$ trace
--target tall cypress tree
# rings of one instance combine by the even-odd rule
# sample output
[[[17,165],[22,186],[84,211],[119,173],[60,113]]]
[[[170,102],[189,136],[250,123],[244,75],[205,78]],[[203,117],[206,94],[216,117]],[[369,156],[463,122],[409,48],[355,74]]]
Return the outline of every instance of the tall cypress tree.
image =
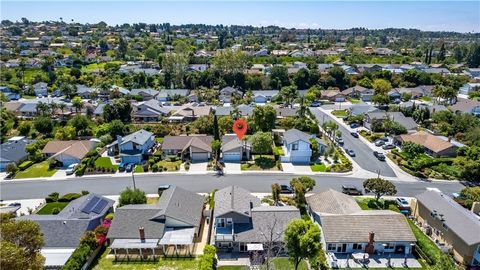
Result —
[[[218,124],[217,116],[215,114],[214,116],[214,140],[216,140],[220,141],[219,127]]]

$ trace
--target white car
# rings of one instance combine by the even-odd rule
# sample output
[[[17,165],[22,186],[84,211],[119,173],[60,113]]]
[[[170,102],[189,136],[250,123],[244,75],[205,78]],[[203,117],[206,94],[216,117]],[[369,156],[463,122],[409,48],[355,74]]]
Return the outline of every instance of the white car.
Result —
[[[70,175],[74,173],[76,168],[77,168],[78,164],[79,163],[76,163],[69,165],[66,170],[66,175]]]

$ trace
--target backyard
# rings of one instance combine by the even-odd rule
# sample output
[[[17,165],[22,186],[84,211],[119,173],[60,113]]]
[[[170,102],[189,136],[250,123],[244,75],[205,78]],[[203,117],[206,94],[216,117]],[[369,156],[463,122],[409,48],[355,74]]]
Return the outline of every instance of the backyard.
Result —
[[[385,200],[381,199],[377,202],[375,199],[371,198],[356,198],[356,200],[358,204],[362,210],[391,210],[396,212],[400,212],[397,206],[395,201],[391,200]]]
[[[111,269],[120,270],[134,269],[139,270],[156,270],[160,269],[171,270],[193,270],[198,269],[198,260],[194,258],[162,258],[154,262],[138,261],[130,261],[114,262],[113,259],[106,258],[106,254],[108,254],[109,249],[108,249],[102,256],[95,264],[92,269],[95,270],[113,270]]]
[[[264,170],[277,171],[282,169],[277,166],[277,163],[273,155],[255,155],[254,157],[254,161],[250,161],[241,164],[241,170],[253,171],[260,170]]]
[[[15,179],[28,178],[50,177],[58,170],[54,169],[50,169],[49,167],[49,163],[48,161],[44,161],[39,163],[38,163],[31,166],[25,170],[24,171],[20,171],[16,174]]]
[[[46,204],[36,213],[39,215],[49,215],[53,214],[53,210],[57,207],[60,211],[67,206],[69,202],[51,202]]]

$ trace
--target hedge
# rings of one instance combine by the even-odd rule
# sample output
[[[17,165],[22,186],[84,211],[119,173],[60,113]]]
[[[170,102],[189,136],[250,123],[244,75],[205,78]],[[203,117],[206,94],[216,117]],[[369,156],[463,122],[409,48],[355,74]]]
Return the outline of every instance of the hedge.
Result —
[[[215,269],[215,259],[216,249],[214,246],[210,245],[206,245],[203,250],[204,254],[201,257],[199,263],[199,269],[202,270],[211,270]]]
[[[22,171],[26,169],[35,163],[32,162],[34,161],[27,160],[29,161],[26,161],[22,163],[17,167]]]
[[[77,248],[76,248],[67,262],[62,268],[62,270],[76,270],[81,269],[88,259],[93,250],[92,250],[90,246],[86,244],[82,244]]]
[[[81,197],[82,195],[78,193],[68,193],[64,195],[57,201],[62,202],[70,202],[76,199]]]

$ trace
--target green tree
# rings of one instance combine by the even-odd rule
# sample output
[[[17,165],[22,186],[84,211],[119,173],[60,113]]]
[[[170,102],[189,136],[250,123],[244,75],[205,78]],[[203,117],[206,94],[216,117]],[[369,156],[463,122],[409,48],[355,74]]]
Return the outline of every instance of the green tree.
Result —
[[[349,84],[349,78],[345,71],[340,67],[336,66],[337,67],[330,68],[328,71],[329,78],[330,77],[334,79],[334,85],[326,85],[326,87],[331,86],[337,87],[342,90],[347,88]]]
[[[303,259],[312,259],[316,257],[319,253],[321,248],[320,237],[320,231],[319,227],[310,220],[298,219],[293,219],[288,225],[285,231],[285,241],[289,256],[292,260],[295,266],[295,270],[297,270],[299,265]]]
[[[390,82],[384,79],[375,79],[373,82],[373,88],[375,91],[375,95],[387,95],[387,94],[392,88],[392,86]]]
[[[306,176],[300,176],[302,177],[294,178],[290,181],[290,186],[294,187],[297,183],[298,183],[302,184],[305,189],[306,192],[312,191],[315,185],[316,185],[316,181],[310,177]]]
[[[42,134],[50,134],[53,130],[53,123],[51,119],[51,118],[43,116],[39,117],[37,117],[34,121],[34,126],[37,131]]]
[[[378,202],[381,197],[385,195],[392,196],[396,194],[397,192],[395,185],[391,182],[387,180],[380,178],[372,178],[365,180],[363,183],[363,187],[371,192],[375,194],[375,200]]]
[[[74,127],[76,131],[80,134],[84,135],[88,134],[87,128],[88,130],[90,123],[91,120],[86,116],[82,115],[76,115],[71,119],[69,120],[68,124],[73,127]]]
[[[279,94],[281,95],[286,104],[290,106],[292,105],[294,100],[297,98],[298,94],[298,92],[296,86],[285,86],[287,87],[282,87]]]
[[[254,125],[254,129],[257,131],[261,131],[265,132],[270,131],[275,128],[276,115],[276,111],[272,106],[268,105],[264,106],[256,106],[253,110],[253,112],[251,118],[253,118]]]
[[[74,97],[71,101],[72,105],[75,109],[77,113],[83,108],[84,104],[82,99],[78,96]]]
[[[6,168],[6,172],[9,174],[13,175],[18,172],[19,169],[18,168],[15,163],[11,163],[7,164]]]
[[[211,143],[211,147],[213,151],[215,157],[216,158],[214,159],[218,161],[219,159],[221,146],[221,142],[218,140],[213,140]]]
[[[437,56],[437,60],[440,62],[444,62],[446,57],[446,52],[445,43],[442,43],[441,47]]]
[[[402,143],[402,150],[408,155],[413,158],[417,156],[425,151],[423,146],[416,143],[407,141]]]
[[[119,207],[126,205],[133,204],[145,204],[147,201],[147,199],[144,191],[142,191],[139,189],[132,189],[128,187],[126,189],[120,193],[119,202]]]
[[[252,148],[253,152],[261,155],[264,154],[270,153],[272,150],[273,140],[271,134],[268,132],[255,132],[257,133],[253,134],[251,139],[252,143]]]
[[[158,55],[158,53],[156,49],[154,48],[156,47],[151,46],[147,48],[144,53],[145,58],[149,60],[153,60],[157,59]]]
[[[214,139],[215,140],[219,141],[220,139],[220,134],[218,122],[217,115],[214,115],[213,123],[213,127]]]
[[[31,121],[22,121],[19,125],[17,129],[19,131],[20,135],[24,136],[28,136],[29,135],[31,130],[32,130],[32,125]]]
[[[275,206],[276,204],[277,206],[280,199],[280,191],[281,189],[279,184],[277,183],[275,183],[271,185],[272,193],[272,198],[274,202]]]
[[[470,209],[472,206],[473,202],[480,202],[480,187],[476,186],[478,187],[465,187],[460,193],[460,197],[466,207]]]
[[[270,71],[269,78],[269,86],[274,89],[280,89],[283,87],[290,85],[290,83],[288,75],[288,69],[284,66],[280,66],[278,65],[273,67]]]

